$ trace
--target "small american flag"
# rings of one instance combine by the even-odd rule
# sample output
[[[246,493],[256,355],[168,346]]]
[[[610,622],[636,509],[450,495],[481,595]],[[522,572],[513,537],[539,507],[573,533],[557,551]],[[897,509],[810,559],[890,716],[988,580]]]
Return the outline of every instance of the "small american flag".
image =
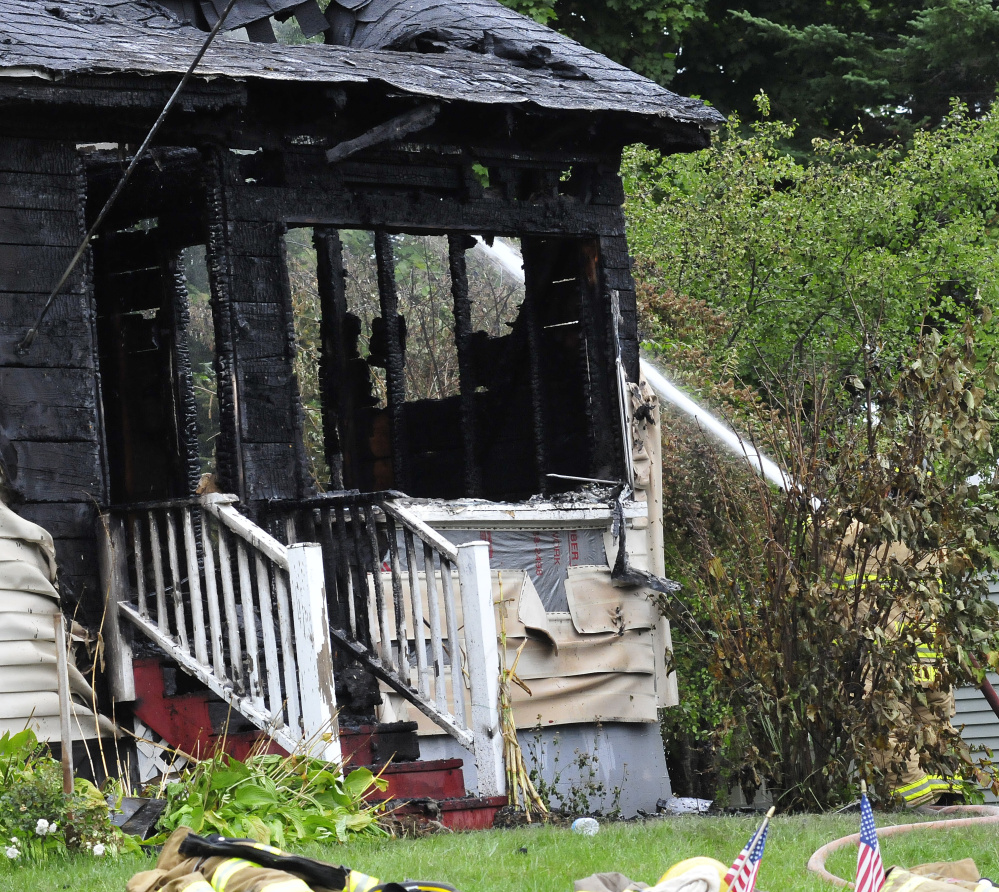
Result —
[[[878,892],[886,880],[872,810],[866,794],[862,792],[861,803],[861,826],[855,887],[855,892]]]
[[[764,850],[768,830],[769,814],[763,823],[737,857],[725,877],[725,882],[731,892],[753,892]]]

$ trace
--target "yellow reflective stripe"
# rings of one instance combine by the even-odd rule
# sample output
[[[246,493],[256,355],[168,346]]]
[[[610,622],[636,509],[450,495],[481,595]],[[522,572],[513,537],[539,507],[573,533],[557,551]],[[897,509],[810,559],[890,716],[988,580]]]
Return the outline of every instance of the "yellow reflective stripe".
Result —
[[[287,855],[284,851],[269,845],[258,842],[254,842],[250,843],[243,843],[244,845],[248,845],[257,850],[267,852],[275,855],[282,856]]]
[[[913,783],[896,789],[895,792],[907,802],[920,798],[928,794],[949,791],[954,788],[949,781],[941,777],[924,775],[922,779]]]
[[[376,878],[353,870],[348,873],[346,888],[346,892],[368,892],[381,881]]]
[[[242,858],[231,858],[222,862],[216,869],[211,878],[211,884],[216,892],[225,892],[226,885],[233,875],[241,870],[248,868],[255,868],[260,866],[250,861]]]
[[[312,892],[311,888],[302,880],[296,877],[280,880],[261,886],[259,892]]]

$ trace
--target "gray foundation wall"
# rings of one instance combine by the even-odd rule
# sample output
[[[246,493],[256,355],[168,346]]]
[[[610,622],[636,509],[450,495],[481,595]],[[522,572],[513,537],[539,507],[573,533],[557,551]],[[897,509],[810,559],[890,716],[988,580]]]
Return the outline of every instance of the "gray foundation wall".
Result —
[[[545,781],[555,787],[554,805],[559,798],[580,800],[585,795],[589,807],[581,811],[609,813],[617,805],[624,817],[632,817],[640,810],[655,813],[657,799],[669,797],[671,790],[665,762],[663,745],[658,725],[649,723],[609,723],[598,725],[590,723],[520,731],[519,740],[529,769],[538,766]],[[463,758],[466,789],[475,789],[477,779],[473,756],[450,737],[443,735],[420,737],[421,759]]]

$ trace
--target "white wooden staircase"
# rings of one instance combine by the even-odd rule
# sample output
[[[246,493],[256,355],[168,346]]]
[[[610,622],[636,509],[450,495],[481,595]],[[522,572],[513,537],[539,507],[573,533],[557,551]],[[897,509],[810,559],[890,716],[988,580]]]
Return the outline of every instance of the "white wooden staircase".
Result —
[[[341,758],[336,716],[334,648],[361,662],[374,675],[402,695],[475,755],[480,797],[501,795],[505,790],[498,708],[498,656],[487,543],[454,546],[405,509],[394,493],[339,493],[298,502],[271,505],[272,528],[284,534],[286,545],[237,511],[237,498],[220,494],[112,509],[101,515],[101,573],[108,604],[104,633],[111,690],[118,702],[136,699],[129,628],[140,631],[186,671],[287,751],[304,750],[333,761]],[[463,621],[459,628],[453,580],[456,575]],[[465,686],[473,705],[466,715]]]

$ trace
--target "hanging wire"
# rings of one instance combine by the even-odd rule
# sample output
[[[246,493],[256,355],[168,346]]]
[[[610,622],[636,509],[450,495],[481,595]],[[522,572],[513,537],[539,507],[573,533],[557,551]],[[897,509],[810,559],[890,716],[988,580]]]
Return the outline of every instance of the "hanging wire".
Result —
[[[162,125],[170,111],[225,22],[238,0],[230,0],[172,94],[110,196],[73,256],[61,277],[49,295],[35,323],[27,332],[16,348],[17,355],[24,355],[30,349],[51,306],[85,252],[92,238],[114,205],[130,179],[132,174]]]

